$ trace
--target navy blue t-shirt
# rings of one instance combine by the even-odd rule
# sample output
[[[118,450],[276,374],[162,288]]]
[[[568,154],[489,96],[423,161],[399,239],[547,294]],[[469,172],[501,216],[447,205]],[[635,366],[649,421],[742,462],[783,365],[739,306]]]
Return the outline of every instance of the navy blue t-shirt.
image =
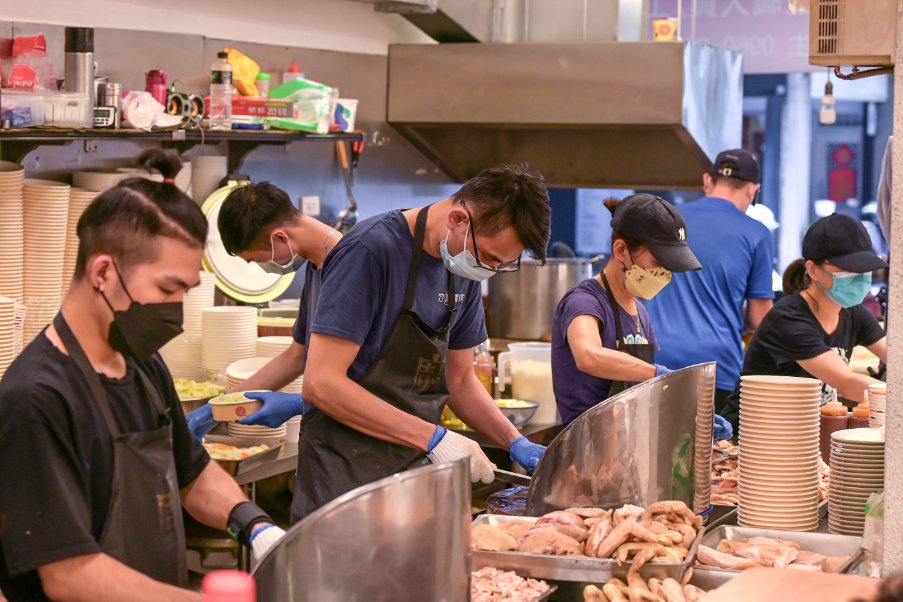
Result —
[[[582,371],[578,368],[567,338],[567,331],[572,321],[578,316],[589,315],[600,321],[600,333],[603,346],[610,349],[617,349],[615,319],[613,309],[605,289],[594,277],[584,281],[566,293],[559,303],[554,314],[552,329],[552,364],[553,386],[562,423],[566,425],[590,408],[608,398],[612,381],[600,378]],[[625,343],[650,343],[657,352],[658,345],[651,320],[643,305],[638,300],[637,307],[641,331],[638,335],[635,318],[618,305],[617,309]]]
[[[305,266],[304,281],[301,293],[298,316],[293,327],[293,339],[297,344],[305,346],[305,356],[310,337],[310,331],[309,326],[313,321],[322,284],[322,270],[315,267],[312,262],[308,261]]]
[[[673,370],[705,362],[717,361],[716,388],[731,391],[739,376],[743,359],[742,336],[746,328],[743,307],[747,299],[772,299],[772,240],[768,228],[741,212],[730,202],[720,198],[706,197],[680,206],[680,212],[686,222],[687,242],[704,269],[674,274],[672,280],[654,299],[647,302],[662,349],[656,360]]]
[[[366,376],[391,332],[403,308],[412,257],[413,236],[402,211],[396,210],[361,221],[345,235],[329,254],[322,269],[322,287],[310,332],[335,336],[354,341],[362,346],[348,372],[348,377],[357,382]],[[477,346],[487,339],[482,303],[480,283],[456,276],[455,283],[457,312],[451,322],[449,349],[465,349]],[[442,260],[424,252],[421,260],[413,309],[425,323],[434,328],[440,328],[448,313],[448,273]]]

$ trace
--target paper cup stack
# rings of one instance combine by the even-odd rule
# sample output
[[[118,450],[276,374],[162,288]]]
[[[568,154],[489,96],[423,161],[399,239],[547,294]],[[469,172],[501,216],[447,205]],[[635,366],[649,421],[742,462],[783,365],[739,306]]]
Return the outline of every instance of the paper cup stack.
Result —
[[[186,378],[194,380],[203,380],[204,376],[202,361],[202,309],[214,306],[215,280],[213,273],[201,271],[200,276],[200,284],[186,293],[183,303],[183,333],[174,339],[161,349],[161,354],[174,377]]]
[[[205,379],[221,384],[226,384],[226,368],[235,361],[254,357],[257,337],[257,308],[244,306],[227,306],[202,308],[202,365]]]
[[[799,531],[814,531],[818,525],[818,477],[821,382],[815,379],[775,376],[741,376],[739,486],[739,525],[746,527]]]
[[[12,362],[16,355],[15,336],[15,310],[16,300],[5,297],[0,297],[0,379],[4,375],[6,370]]]
[[[868,392],[869,408],[869,428],[879,428],[885,425],[887,399],[886,390],[886,383],[877,383],[869,386]]]
[[[829,529],[830,533],[861,536],[864,530],[866,502],[870,494],[884,490],[885,442],[883,429],[861,428],[837,431],[833,433],[831,439],[829,494]]]
[[[24,299],[28,309],[25,325],[25,344],[29,343],[53,318],[60,306],[62,295],[63,258],[65,253],[70,194],[70,185],[54,181],[26,179],[23,188],[24,218]]]
[[[0,160],[0,295],[15,299],[22,299],[24,292],[22,248],[24,244],[23,223],[23,194],[24,170],[20,164]]]
[[[226,370],[227,386],[229,391],[246,391],[245,382],[270,362],[272,358],[264,357],[254,357],[234,362],[228,366]],[[249,438],[286,439],[289,423],[295,424],[300,421],[300,415],[276,428],[270,428],[258,425],[243,425],[233,422],[227,423],[227,430],[230,435]]]
[[[294,339],[289,336],[268,336],[258,338],[256,344],[257,356],[261,358],[274,358],[290,347]],[[281,390],[283,392],[300,394],[302,392],[303,380],[303,374]]]
[[[94,191],[77,188],[71,188],[70,197],[63,264],[61,294],[65,296],[75,271],[78,247],[77,225],[79,219],[98,193]]]
[[[695,437],[694,472],[704,470],[707,480],[710,476],[712,459],[712,446],[708,444],[712,439],[714,415],[714,379],[710,386],[700,392],[700,398],[709,402],[697,404],[697,412]],[[694,513],[700,513],[706,511],[711,506],[711,488],[697,488],[694,494]],[[700,445],[699,442],[706,442]]]

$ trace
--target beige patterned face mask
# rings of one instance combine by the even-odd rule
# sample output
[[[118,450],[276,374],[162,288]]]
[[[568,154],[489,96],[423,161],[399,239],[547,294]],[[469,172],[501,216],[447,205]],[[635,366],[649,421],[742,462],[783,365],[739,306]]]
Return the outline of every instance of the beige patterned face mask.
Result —
[[[670,271],[664,268],[646,269],[635,264],[630,268],[626,270],[625,277],[625,286],[628,292],[633,296],[648,300],[653,298],[672,280],[672,275]]]

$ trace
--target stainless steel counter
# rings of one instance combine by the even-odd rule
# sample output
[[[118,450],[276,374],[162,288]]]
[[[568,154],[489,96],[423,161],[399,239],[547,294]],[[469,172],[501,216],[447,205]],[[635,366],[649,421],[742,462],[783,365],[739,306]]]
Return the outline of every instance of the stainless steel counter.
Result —
[[[293,472],[297,469],[298,447],[298,442],[284,444],[278,456],[270,461],[253,466],[247,470],[239,472],[235,477],[236,482],[240,485],[248,485],[267,478],[288,472]]]

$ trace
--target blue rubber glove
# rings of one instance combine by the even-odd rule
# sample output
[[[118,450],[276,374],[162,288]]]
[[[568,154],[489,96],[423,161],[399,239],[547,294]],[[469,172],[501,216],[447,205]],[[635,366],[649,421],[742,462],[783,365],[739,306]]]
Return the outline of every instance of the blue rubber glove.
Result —
[[[237,421],[241,425],[260,425],[272,428],[277,428],[295,416],[303,414],[305,408],[302,396],[298,394],[275,392],[244,392],[246,398],[264,401],[263,407],[251,415]]]
[[[201,441],[205,435],[217,425],[217,421],[212,418],[212,410],[209,404],[204,405],[190,412],[186,416],[187,423],[189,429],[196,438]]]
[[[669,368],[659,364],[653,364],[655,368],[655,377],[661,376],[669,373],[673,371]]]
[[[516,439],[512,442],[509,450],[511,459],[519,464],[529,471],[535,470],[546,450],[545,446],[531,442],[524,436]]]
[[[717,414],[714,414],[714,419],[713,440],[716,441],[733,439],[733,429],[732,424],[728,420]]]

